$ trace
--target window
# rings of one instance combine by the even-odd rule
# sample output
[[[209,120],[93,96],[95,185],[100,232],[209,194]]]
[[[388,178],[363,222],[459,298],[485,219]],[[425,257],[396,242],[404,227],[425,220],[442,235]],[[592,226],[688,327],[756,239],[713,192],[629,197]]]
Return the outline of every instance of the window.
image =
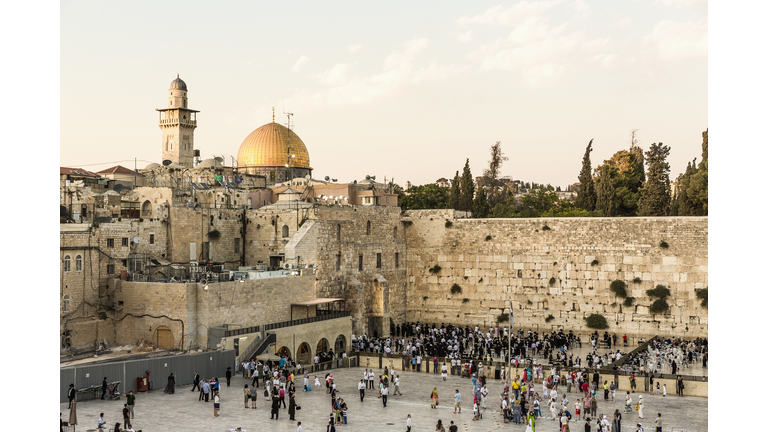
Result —
[[[128,244],[129,239],[127,238],[122,238],[122,246],[126,247],[129,246],[129,242]]]
[[[125,259],[121,260],[121,262],[123,267],[127,267],[127,261],[128,260]]]
[[[82,270],[82,257],[81,255],[77,255],[75,259],[76,269],[75,271],[77,272],[81,272]]]
[[[340,253],[336,255],[336,266],[335,266],[337,271],[341,270],[340,269],[341,255]]]
[[[114,264],[108,264],[107,267],[107,274],[111,275],[115,273],[115,268]]]
[[[288,238],[289,236],[289,229],[287,225],[283,225],[282,230],[282,237],[284,238]]]
[[[68,295],[64,295],[64,296],[62,299],[62,312],[68,312],[69,310],[70,296]]]
[[[367,221],[366,231],[366,235],[370,235],[371,231],[371,222],[369,221]]]
[[[207,261],[211,259],[210,248],[210,243],[208,242],[203,242],[202,245],[202,259],[203,261]]]
[[[381,253],[377,253],[377,268],[381,268],[382,266]]]
[[[155,242],[155,235],[151,233],[149,237],[149,244],[154,244]]]
[[[242,241],[238,238],[235,238],[234,245],[234,252],[235,254],[239,254],[240,252],[240,241]]]
[[[113,238],[109,238],[108,240],[107,238],[107,247],[110,248],[114,248],[114,240]]]
[[[396,239],[397,239],[397,227],[394,227],[393,230],[393,238]]]
[[[63,271],[66,273],[71,271],[71,259],[69,255],[68,255],[64,257],[63,264]]]
[[[358,265],[358,269],[359,271],[363,271],[363,255],[359,255]]]
[[[341,229],[340,224],[337,224],[336,237],[337,240],[340,240]]]
[[[390,201],[390,197],[386,197],[386,202],[389,203]]]
[[[395,253],[395,266],[396,268],[399,267],[399,253]]]

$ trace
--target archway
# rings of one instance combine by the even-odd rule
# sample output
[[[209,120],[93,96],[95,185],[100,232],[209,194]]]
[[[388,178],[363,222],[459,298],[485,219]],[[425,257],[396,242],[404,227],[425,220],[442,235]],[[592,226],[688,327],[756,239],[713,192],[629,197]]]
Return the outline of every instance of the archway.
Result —
[[[343,352],[347,352],[346,337],[343,335],[339,335],[336,340],[335,343],[334,348],[334,352],[337,354],[335,355],[339,355]]]
[[[149,200],[146,200],[142,205],[141,209],[141,213],[142,217],[151,217],[152,215],[152,211],[151,204]]]
[[[282,230],[282,237],[284,238],[288,238],[289,236],[289,228],[287,225],[283,225]]]
[[[297,362],[303,365],[307,364],[311,364],[312,360],[312,356],[311,349],[308,343],[304,342],[299,345],[297,352],[298,354]]]
[[[160,349],[174,349],[174,337],[172,331],[168,327],[164,326],[159,326],[155,331],[153,335],[153,345]]]
[[[280,356],[291,357],[291,353],[289,349],[287,347],[283,346],[275,353]]]
[[[330,345],[327,339],[323,338],[318,342],[316,352],[318,355],[322,353],[326,353],[329,351]]]

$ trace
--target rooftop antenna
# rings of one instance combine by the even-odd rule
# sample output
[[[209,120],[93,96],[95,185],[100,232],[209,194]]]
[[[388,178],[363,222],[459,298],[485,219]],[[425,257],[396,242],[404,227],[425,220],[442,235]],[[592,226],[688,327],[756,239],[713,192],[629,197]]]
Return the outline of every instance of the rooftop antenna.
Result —
[[[295,114],[288,112],[286,112],[284,106],[284,99],[283,101],[283,113],[288,116],[288,121],[286,124],[286,128],[287,126],[289,130],[292,130],[294,128],[294,124],[292,120],[292,116]]]

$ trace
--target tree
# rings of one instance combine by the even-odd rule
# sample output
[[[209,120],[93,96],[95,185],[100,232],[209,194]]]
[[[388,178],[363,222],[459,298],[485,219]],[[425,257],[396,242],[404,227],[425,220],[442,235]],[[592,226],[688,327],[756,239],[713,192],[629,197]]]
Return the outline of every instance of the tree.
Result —
[[[669,173],[670,168],[669,164],[666,160],[670,152],[670,148],[662,143],[653,143],[650,148],[645,154],[646,161],[648,168],[645,182],[640,190],[640,197],[638,203],[638,215],[643,216],[665,216],[669,214],[671,198],[670,194]]]
[[[637,202],[640,195],[639,191],[642,186],[645,177],[643,165],[635,152],[624,150],[620,150],[598,167],[598,171],[604,166],[608,166],[608,174],[612,181],[616,196],[615,199],[616,208],[613,215],[618,215],[631,216],[636,214],[637,210]]]
[[[635,154],[637,162],[640,167],[640,183],[645,182],[644,161],[643,152],[641,147],[639,146],[640,140],[637,136],[638,129],[632,129],[630,132],[631,139],[630,140],[630,152]]]
[[[449,203],[451,208],[457,210],[459,209],[460,193],[460,180],[459,173],[460,172],[456,171],[456,175],[451,183]]]
[[[596,210],[600,210],[606,216],[610,217],[616,215],[616,210],[617,206],[616,199],[616,194],[610,174],[610,167],[604,164],[597,169],[597,174],[595,182],[596,194]]]
[[[420,186],[413,186],[409,189],[407,194],[404,194],[400,202],[401,209],[405,210],[426,209],[440,209],[449,208],[449,188],[439,186],[435,184],[428,184]]]
[[[592,144],[593,140],[590,140],[585,152],[583,159],[581,172],[578,177],[580,183],[580,187],[576,199],[576,206],[581,209],[590,211],[595,209],[596,197],[592,175],[590,156],[592,149]]]
[[[696,159],[688,163],[685,173],[681,174],[677,179],[677,191],[671,212],[672,215],[685,216],[703,216],[708,214],[708,130],[702,133],[703,140],[702,147],[702,161],[696,166]]]
[[[482,172],[487,184],[491,187],[489,197],[489,201],[494,204],[498,201],[498,189],[501,185],[499,179],[500,169],[503,163],[509,159],[504,156],[500,145],[501,141],[498,141],[490,148],[491,158],[488,162],[490,167]]]
[[[478,218],[483,218],[487,217],[490,211],[490,206],[485,192],[485,188],[481,186],[478,189],[477,194],[474,200],[472,211],[473,211],[473,217]]]
[[[466,159],[465,165],[463,169],[463,173],[460,181],[459,210],[466,211],[472,211],[475,187],[474,182],[469,166],[469,159]]]

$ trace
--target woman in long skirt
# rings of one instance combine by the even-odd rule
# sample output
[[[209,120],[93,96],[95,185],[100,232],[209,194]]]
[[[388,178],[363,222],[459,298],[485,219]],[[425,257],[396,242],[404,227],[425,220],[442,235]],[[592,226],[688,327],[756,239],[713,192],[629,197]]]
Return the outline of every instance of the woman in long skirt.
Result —
[[[435,409],[437,404],[439,403],[438,400],[438,393],[436,388],[435,386],[431,394],[431,408]]]
[[[218,417],[219,416],[220,404],[220,399],[219,392],[215,391],[213,400],[214,404],[214,417]]]
[[[168,378],[167,384],[164,390],[164,393],[169,394],[174,394],[175,392],[175,379],[173,375],[173,373],[171,373]]]

